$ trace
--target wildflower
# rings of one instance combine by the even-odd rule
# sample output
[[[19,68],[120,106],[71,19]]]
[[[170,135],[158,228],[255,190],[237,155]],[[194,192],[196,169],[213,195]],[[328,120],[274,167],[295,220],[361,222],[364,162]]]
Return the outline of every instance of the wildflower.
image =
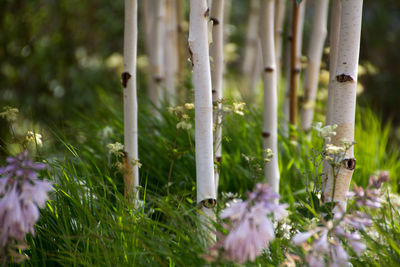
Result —
[[[115,143],[111,143],[107,145],[108,150],[109,148],[109,153],[112,154],[113,154],[118,157],[121,156],[123,156],[123,152],[122,152],[124,148],[124,147],[121,143],[117,142]]]
[[[4,118],[5,119],[10,122],[13,122],[17,120],[17,118],[19,110],[16,108],[11,107],[9,106],[5,106],[3,110],[5,111],[1,112],[0,113],[0,117]]]
[[[186,103],[185,102],[184,107],[189,110],[194,109],[194,104],[192,103]]]
[[[245,103],[243,102],[235,103],[234,101],[233,106],[233,112],[239,115],[243,116],[244,114],[243,110],[244,110]]]
[[[42,146],[43,145],[42,140],[42,135],[37,133],[31,132],[33,131],[28,131],[25,138],[27,142],[32,142],[38,145],[38,146]]]
[[[226,257],[241,264],[247,260],[254,261],[275,237],[274,227],[269,216],[273,215],[275,219],[280,220],[287,215],[286,205],[275,204],[274,200],[280,197],[267,185],[257,184],[255,190],[248,195],[248,200],[244,201],[231,201],[226,209],[221,212],[220,217],[223,219],[227,219],[233,224],[227,236],[221,238],[214,248],[223,248]]]
[[[344,147],[335,146],[331,144],[327,144],[325,148],[326,153],[332,155],[336,155],[342,153],[346,152]]]
[[[179,129],[190,130],[192,128],[192,124],[184,121],[181,121],[177,123],[176,128]]]
[[[311,127],[318,132],[318,135],[324,139],[325,143],[330,143],[331,141],[331,136],[335,136],[337,132],[333,131],[337,128],[337,125],[336,124],[332,125],[329,125],[322,127],[323,124],[321,122],[317,122]]]
[[[37,171],[45,168],[45,164],[38,163],[34,163],[29,159],[28,152],[26,151],[15,157],[9,157],[7,160],[8,165],[0,169],[0,196],[3,196],[0,200],[0,247],[2,247],[12,240],[23,242],[26,234],[29,233],[34,234],[34,225],[39,217],[39,212],[38,207],[43,207],[48,197],[48,192],[52,190],[50,182],[37,179]]]
[[[107,126],[102,129],[102,130],[98,132],[98,136],[103,139],[107,139],[111,137],[113,135],[114,131],[112,127],[108,126]]]

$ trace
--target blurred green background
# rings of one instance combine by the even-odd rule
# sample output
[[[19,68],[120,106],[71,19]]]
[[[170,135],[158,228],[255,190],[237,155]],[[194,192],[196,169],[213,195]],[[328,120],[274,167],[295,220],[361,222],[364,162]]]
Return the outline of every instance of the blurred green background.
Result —
[[[119,82],[122,59],[124,1],[92,0],[1,0],[0,8],[0,109],[7,105],[17,107],[27,119],[51,126],[62,127],[65,121],[72,120],[79,114],[91,115],[100,101],[99,91],[104,91],[122,101],[122,89]],[[392,137],[400,136],[400,131],[396,130],[399,123],[400,75],[400,0],[381,0],[379,1],[365,1],[363,22],[360,64],[373,71],[368,71],[360,79],[365,89],[358,99],[358,104],[371,107],[382,117],[383,123],[393,121]],[[235,44],[237,57],[230,64],[227,69],[228,74],[239,71],[241,54],[243,48],[247,21],[248,1],[233,0],[229,19],[230,23],[227,28],[230,35],[229,40]],[[146,85],[146,74],[142,65],[145,65],[142,25],[139,20],[139,37],[138,86],[140,97],[145,97]],[[303,54],[307,51],[307,42],[311,24],[312,5],[308,5],[305,32]],[[6,133],[5,127],[0,127],[0,135],[3,141]],[[186,20],[188,16],[188,1],[186,1]],[[5,125],[6,121],[0,118],[0,125]]]

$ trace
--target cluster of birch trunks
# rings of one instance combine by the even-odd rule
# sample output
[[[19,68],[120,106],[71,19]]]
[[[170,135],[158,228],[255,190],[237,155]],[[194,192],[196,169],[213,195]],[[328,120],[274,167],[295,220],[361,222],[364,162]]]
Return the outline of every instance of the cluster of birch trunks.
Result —
[[[328,100],[327,104],[326,125],[337,125],[336,134],[332,139],[332,145],[343,146],[342,140],[352,142],[354,137],[354,128],[356,93],[362,10],[362,0],[332,0],[329,12],[329,0],[307,0],[313,8],[312,25],[303,84],[304,92],[300,112],[300,123],[298,123],[297,91],[300,83],[302,38],[306,0],[248,0],[249,7],[245,45],[242,68],[243,76],[242,94],[245,99],[252,99],[257,93],[255,89],[262,74],[263,85],[263,131],[264,149],[272,149],[273,158],[265,164],[265,180],[275,191],[279,193],[278,142],[278,90],[285,90],[284,110],[287,120],[279,122],[285,130],[288,123],[307,132],[310,130],[313,117],[321,60],[328,31],[328,14],[330,12],[329,43],[330,51]],[[213,111],[223,97],[224,51],[224,24],[228,8],[235,8],[229,0],[190,0],[189,32],[188,43],[184,41],[185,35],[184,0],[144,0],[140,3],[144,36],[149,63],[148,95],[156,108],[166,100],[171,103],[184,101],[185,97],[182,82],[186,58],[190,57],[194,90],[197,200],[200,209],[208,214],[212,214],[212,209],[216,202],[218,193],[219,171],[214,162],[221,162],[221,117]],[[136,76],[137,42],[138,30],[138,0],[125,0],[124,65],[122,76],[122,84],[124,88],[125,168],[126,198],[138,199],[139,172]],[[327,171],[322,183],[322,196],[324,201],[332,201],[345,202],[355,163],[352,146],[347,152],[337,176],[334,180],[331,171]],[[286,88],[278,88],[278,81],[281,77],[283,44],[287,39]],[[290,25],[287,38],[283,34],[285,15],[289,17],[288,21]],[[295,132],[287,132],[291,139],[296,140]],[[332,187],[337,189],[332,197]],[[213,123],[217,126],[213,132]]]

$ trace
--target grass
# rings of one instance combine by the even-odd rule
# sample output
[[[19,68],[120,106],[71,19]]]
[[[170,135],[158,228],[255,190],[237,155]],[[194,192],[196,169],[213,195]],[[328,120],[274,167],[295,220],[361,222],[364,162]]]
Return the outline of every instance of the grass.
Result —
[[[204,233],[200,230],[195,201],[195,174],[194,131],[176,130],[177,118],[162,108],[160,119],[152,115],[145,100],[140,102],[139,130],[139,154],[142,165],[140,172],[143,207],[135,210],[123,198],[123,179],[115,164],[119,157],[109,155],[106,147],[107,143],[122,142],[123,125],[122,120],[121,99],[98,88],[99,104],[96,111],[76,114],[76,120],[66,123],[65,127],[52,129],[53,146],[37,153],[37,161],[44,160],[49,164],[47,170],[41,173],[43,177],[53,181],[55,190],[51,195],[47,207],[41,210],[41,216],[36,228],[36,236],[27,236],[30,249],[25,251],[31,258],[23,266],[202,266],[207,264],[201,255],[207,252],[204,245]],[[244,116],[232,115],[226,117],[224,122],[223,159],[221,166],[220,192],[234,192],[246,197],[246,193],[258,182],[263,181],[263,158],[261,130],[262,116],[259,107],[251,107]],[[400,173],[399,152],[390,147],[389,125],[382,127],[379,118],[368,109],[358,108],[356,128],[356,141],[355,152],[357,164],[353,179],[354,183],[365,186],[368,182],[369,175],[377,170],[389,169],[392,177],[391,188],[395,192],[397,187],[395,174]],[[310,160],[311,150],[321,148],[321,141],[313,134],[310,142],[304,134],[299,133],[298,146],[293,146],[280,129],[279,136],[279,150],[282,202],[289,203],[291,226],[299,230],[306,229],[310,221],[297,211],[297,203],[307,201],[305,191],[307,176],[316,170]],[[374,215],[374,228],[379,237],[364,233],[369,250],[361,257],[351,257],[354,266],[398,265],[400,257],[400,247],[396,241],[400,239],[399,210],[388,199],[385,207]],[[285,260],[287,251],[303,253],[290,245],[290,234],[278,227],[276,240],[270,244],[270,249],[255,261],[245,266],[277,266]],[[106,125],[114,130],[109,136],[99,135]],[[230,261],[219,261],[215,266],[233,266]],[[219,210],[225,200],[221,197]]]

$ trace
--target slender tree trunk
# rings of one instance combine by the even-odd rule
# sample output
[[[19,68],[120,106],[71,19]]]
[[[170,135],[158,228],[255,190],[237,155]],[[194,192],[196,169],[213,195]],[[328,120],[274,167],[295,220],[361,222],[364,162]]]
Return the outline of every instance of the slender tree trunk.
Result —
[[[200,208],[207,214],[212,214],[212,208],[216,202],[216,195],[214,173],[212,119],[213,108],[212,103],[212,92],[210,68],[208,40],[208,30],[209,10],[207,7],[207,0],[190,0],[189,48],[191,52],[193,67],[193,82],[195,94],[195,131],[196,165],[197,199]]]
[[[213,66],[211,74],[212,76],[212,98],[215,105],[217,105],[218,109],[221,109],[221,103],[217,102],[222,99],[223,95],[223,82],[224,60],[224,52],[223,48],[224,44],[223,33],[223,26],[224,18],[223,20],[224,8],[224,0],[213,0],[212,4],[211,15],[211,20],[213,23],[212,35],[213,41],[210,47],[210,54],[213,61]],[[222,119],[221,114],[215,113],[213,117],[213,122],[216,126],[214,148],[215,158],[215,162],[221,163],[222,159],[222,152],[221,154],[222,146]],[[216,166],[214,175],[215,177],[215,183],[216,195],[218,195],[219,170]]]
[[[155,13],[153,16],[154,20],[153,24],[155,28],[151,29],[153,32],[153,41],[152,39],[153,47],[154,59],[152,73],[154,82],[156,86],[156,95],[152,97],[152,101],[155,106],[159,108],[164,98],[165,94],[163,88],[165,84],[164,56],[164,51],[165,41],[164,37],[165,27],[165,0],[155,0],[153,8]]]
[[[340,27],[341,15],[341,0],[332,0],[331,14],[330,37],[330,52],[329,71],[330,81],[329,79],[328,92],[327,108],[326,117],[326,125],[331,125],[332,107],[333,106],[334,92],[332,86],[335,79],[336,69],[336,65],[338,52],[339,42]]]
[[[308,54],[308,60],[304,83],[304,95],[301,110],[301,123],[302,129],[309,133],[313,118],[316,94],[318,86],[320,67],[327,30],[328,0],[314,0],[314,12],[313,23]]]
[[[275,43],[276,67],[278,85],[279,87],[279,82],[281,74],[282,56],[282,51],[284,28],[285,13],[286,5],[286,0],[275,0],[275,18],[274,22],[275,34],[274,32],[275,38],[274,36]]]
[[[286,122],[290,122],[290,116],[291,94],[291,77],[293,72],[292,69],[292,56],[293,36],[293,27],[291,27],[291,33],[288,39],[288,44],[286,54],[286,73],[287,79],[285,92],[285,96],[283,108],[283,112],[286,119]],[[305,16],[306,0],[302,0],[301,4],[299,6],[299,16],[297,26],[297,30],[298,35],[297,42],[296,47],[297,45],[297,65],[300,66],[300,62],[302,53],[302,43],[304,22]],[[289,136],[288,128],[288,123],[284,123],[282,128],[285,135]],[[293,3],[292,6],[292,12],[290,25],[294,26],[293,25]],[[297,77],[297,84],[299,83],[299,79],[300,75],[296,75]]]
[[[177,19],[176,8],[177,0],[166,0],[166,21],[165,23],[166,27],[165,34],[164,59],[165,81],[167,99],[170,104],[174,106],[176,99],[176,90],[178,70],[178,59],[179,61],[178,52],[178,23]]]
[[[255,88],[258,80],[260,76],[260,71],[261,67],[255,68],[260,57],[259,50],[260,43],[258,32],[259,32],[260,6],[260,0],[250,0],[249,2],[250,4],[247,27],[246,42],[243,60],[242,71],[244,78],[244,82],[243,86],[242,93],[245,99],[253,99],[255,96]],[[253,73],[256,72],[257,74]]]
[[[339,146],[343,146],[342,140],[349,142],[354,141],[354,127],[356,100],[356,92],[359,56],[363,0],[342,0],[340,29],[339,36],[339,44],[337,54],[335,80],[332,81],[332,89],[334,93],[332,108],[331,124],[337,124],[336,135],[332,139],[333,145]],[[353,152],[353,146],[346,153],[345,158],[336,178],[336,183],[332,172],[329,172],[322,196],[324,202],[333,200],[338,202],[345,207],[346,203],[346,194],[348,190],[356,163]],[[332,195],[333,189],[335,193]]]
[[[154,21],[154,11],[153,4],[154,0],[150,0],[146,1],[141,1],[141,10],[143,18],[142,20],[144,27],[145,42],[146,52],[148,59],[148,66],[147,70],[148,74],[148,96],[154,105],[158,100],[157,91],[154,81],[153,76],[154,62],[153,41],[153,32],[152,32]]]
[[[264,86],[264,123],[263,128],[264,150],[271,149],[273,153],[273,156],[270,162],[266,162],[265,167],[265,181],[273,188],[276,193],[279,193],[279,179],[280,177],[278,164],[277,127],[277,84],[274,39],[274,0],[263,0],[262,3],[261,13],[262,21],[261,33],[262,47],[263,63],[264,70],[263,74]]]
[[[186,93],[185,88],[183,85],[185,73],[185,64],[187,61],[187,49],[184,44],[186,41],[184,35],[184,10],[185,8],[183,0],[177,0],[176,4],[177,24],[177,34],[178,42],[177,46],[178,52],[178,71],[177,69],[178,75],[178,102],[183,103],[186,98]]]
[[[292,126],[297,127],[297,92],[299,83],[300,67],[300,60],[301,55],[299,55],[299,34],[298,27],[300,16],[300,5],[303,5],[304,3],[297,4],[297,0],[293,0],[292,21],[292,32],[291,55],[291,62],[290,85],[290,106],[289,121]],[[295,133],[290,133],[291,139],[296,139]]]
[[[340,25],[341,17],[341,0],[333,0],[332,2],[330,18],[330,49],[329,72],[328,97],[327,101],[326,118],[325,125],[331,125],[331,120],[333,107],[334,93],[333,83],[335,79],[337,58],[339,42]],[[331,167],[327,161],[323,161],[323,168],[324,178],[322,183],[321,192],[325,192],[326,182],[328,178],[328,173],[332,172]]]
[[[125,0],[125,14],[124,37],[124,69],[122,75],[122,85],[124,89],[124,126],[125,162],[125,172],[124,176],[125,186],[125,197],[131,200],[138,200],[138,192],[136,188],[139,184],[138,153],[138,135],[137,112],[136,70],[137,46],[137,0]]]

